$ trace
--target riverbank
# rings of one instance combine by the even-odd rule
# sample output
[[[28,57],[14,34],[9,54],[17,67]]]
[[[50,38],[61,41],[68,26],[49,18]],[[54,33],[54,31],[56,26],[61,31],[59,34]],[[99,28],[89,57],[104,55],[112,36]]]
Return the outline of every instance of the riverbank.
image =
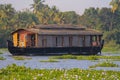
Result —
[[[120,53],[120,45],[115,43],[114,41],[110,41],[110,42],[105,44],[102,50],[102,52],[107,53]]]
[[[120,52],[120,48],[116,47],[104,47],[102,50],[102,52],[107,53],[119,53]]]

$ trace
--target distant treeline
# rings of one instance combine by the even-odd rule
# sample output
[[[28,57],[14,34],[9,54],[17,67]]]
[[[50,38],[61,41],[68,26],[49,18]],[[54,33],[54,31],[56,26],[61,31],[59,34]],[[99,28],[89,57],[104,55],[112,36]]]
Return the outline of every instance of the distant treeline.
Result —
[[[13,8],[11,4],[0,4],[0,47],[6,47],[6,40],[9,39],[10,39],[10,33],[15,30],[19,28],[25,28],[30,27],[34,25],[43,24],[73,24],[78,25],[85,26],[88,28],[96,29],[102,31],[104,34],[103,38],[105,39],[105,42],[113,41],[117,44],[120,44],[120,10],[119,5],[117,7],[113,5],[118,4],[120,4],[118,0],[118,3],[117,3],[113,0],[111,2],[112,9],[110,8],[101,8],[103,9],[98,8],[94,8],[92,7],[88,9],[86,9],[83,15],[79,15],[74,12],[75,11],[62,12],[57,9],[56,6],[50,7],[48,5],[44,4],[44,1],[40,0],[32,0],[35,2],[29,6],[31,6],[31,9],[26,9],[22,11],[16,11],[15,8]]]

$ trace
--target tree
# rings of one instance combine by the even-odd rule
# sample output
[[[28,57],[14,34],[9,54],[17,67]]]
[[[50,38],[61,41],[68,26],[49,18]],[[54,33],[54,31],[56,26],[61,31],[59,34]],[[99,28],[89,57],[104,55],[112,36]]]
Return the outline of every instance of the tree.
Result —
[[[0,13],[1,11],[0,17],[1,15],[0,20],[1,24],[0,25],[5,26],[1,29],[9,29],[11,27],[9,26],[13,24],[11,22],[13,21],[13,17],[14,17],[16,11],[15,10],[12,6],[11,4],[7,4],[3,5],[1,3],[0,8]]]
[[[62,13],[64,14],[65,24],[78,24],[79,17],[78,13],[77,15],[74,11],[70,11]]]
[[[110,3],[110,4],[112,7],[112,12],[114,13],[120,6],[120,0],[112,0]]]
[[[39,24],[38,18],[34,15],[36,14],[34,14],[28,10],[24,11],[20,12],[22,11],[17,12],[17,17],[15,22],[18,29],[19,28],[24,28],[29,27],[34,25]]]
[[[86,8],[84,13],[80,18],[80,22],[78,22],[85,26],[89,28],[93,28],[96,29],[97,24],[98,26],[99,20],[98,13],[99,9],[98,8],[96,9],[92,7],[88,9],[87,10]]]
[[[33,13],[37,14],[38,13],[41,8],[42,10],[44,0],[33,0],[34,4],[31,4],[32,7],[31,8],[33,9]]]
[[[41,11],[43,11],[44,3],[43,5],[44,0],[33,0],[34,4],[31,4],[32,7],[30,8],[33,9],[33,13],[37,16],[35,17],[38,17],[39,22],[42,23],[44,22],[44,13]]]
[[[113,29],[114,27],[115,22],[114,24],[114,18],[115,18],[113,14],[114,13],[112,13],[110,8],[103,8],[99,10],[99,16],[100,22],[103,24],[98,28],[102,29],[100,30],[109,31]]]

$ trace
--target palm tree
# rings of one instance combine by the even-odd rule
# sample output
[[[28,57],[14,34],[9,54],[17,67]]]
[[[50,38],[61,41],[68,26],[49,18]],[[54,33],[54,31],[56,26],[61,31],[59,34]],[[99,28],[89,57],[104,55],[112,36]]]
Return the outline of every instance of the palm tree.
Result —
[[[110,4],[112,7],[112,11],[113,13],[117,10],[120,5],[120,0],[112,0],[110,3]]]
[[[33,10],[34,15],[35,14],[41,24],[42,23],[44,22],[44,9],[42,8],[45,8],[45,5],[43,4],[44,0],[33,0],[34,2],[35,3],[30,5],[33,7],[31,7]]]
[[[12,24],[15,13],[15,9],[13,8],[11,4],[7,4],[3,5],[0,5],[0,14],[1,12],[0,17],[0,22],[3,26],[4,29],[9,29]],[[3,21],[3,25],[2,23]]]
[[[38,13],[41,8],[42,10],[43,4],[41,4],[45,1],[43,0],[33,0],[34,2],[35,3],[30,5],[33,6],[31,8],[33,9],[33,13],[37,14]]]

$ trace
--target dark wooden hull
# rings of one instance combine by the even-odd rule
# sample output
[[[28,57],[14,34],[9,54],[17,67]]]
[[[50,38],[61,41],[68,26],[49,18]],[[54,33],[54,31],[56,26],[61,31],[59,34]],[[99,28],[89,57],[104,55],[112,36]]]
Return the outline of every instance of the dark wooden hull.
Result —
[[[81,54],[88,55],[94,55],[99,53],[100,52],[101,54],[101,49],[103,48],[99,47],[47,47],[43,48],[45,47],[41,48],[28,47],[26,48],[16,47],[12,46],[12,43],[8,41],[8,48],[9,52],[13,55],[31,55],[29,54],[38,55],[53,55],[68,54],[76,54],[83,55]]]

